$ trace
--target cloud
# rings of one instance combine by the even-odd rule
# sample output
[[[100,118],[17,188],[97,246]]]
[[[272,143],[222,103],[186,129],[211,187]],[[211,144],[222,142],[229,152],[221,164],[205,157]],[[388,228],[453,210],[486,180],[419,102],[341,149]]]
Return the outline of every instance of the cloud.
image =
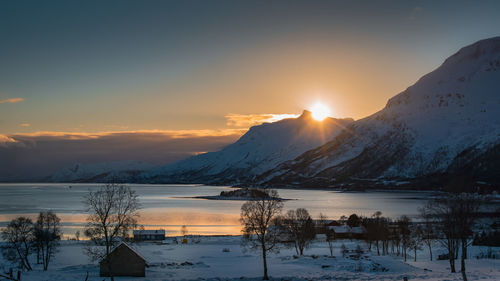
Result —
[[[139,136],[166,137],[171,138],[185,138],[208,137],[216,137],[232,135],[241,135],[247,130],[243,129],[238,129],[228,129],[212,130],[208,129],[204,130],[141,130],[119,131],[89,132],[72,132],[50,131],[41,131],[30,133],[22,133],[10,134],[9,136],[19,139],[35,138],[39,140],[55,139],[66,140],[80,140],[104,138],[109,137],[130,136],[134,135]]]
[[[10,144],[16,143],[18,142],[14,139],[8,136],[0,134],[0,147],[5,147]]]
[[[133,160],[146,162],[159,165],[170,163],[200,153],[218,150],[236,141],[245,131],[244,129],[228,129],[224,130],[162,130],[103,132],[92,133],[80,132],[48,132],[22,133],[7,135],[0,135],[0,166],[5,168],[0,169],[0,181],[29,179],[36,180],[52,174],[61,169],[77,163],[95,163]]]
[[[275,122],[287,118],[296,118],[300,115],[294,114],[226,114],[225,117],[227,121],[226,124],[227,126],[236,127],[248,127],[260,124],[267,122]]]
[[[10,98],[8,99],[0,100],[0,104],[7,103],[15,103],[22,102],[26,99],[22,98]]]
[[[23,127],[29,127],[32,126],[28,123],[21,123],[20,126]]]

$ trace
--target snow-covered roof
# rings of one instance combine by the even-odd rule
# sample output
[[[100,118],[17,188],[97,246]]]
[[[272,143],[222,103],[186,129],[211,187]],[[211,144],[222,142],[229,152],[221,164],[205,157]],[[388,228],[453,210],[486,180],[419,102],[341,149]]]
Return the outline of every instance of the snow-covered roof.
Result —
[[[165,235],[165,230],[133,230],[133,235]]]
[[[336,233],[349,233],[350,231],[350,227],[345,225],[341,225],[339,226],[330,226],[329,229],[334,231]]]
[[[146,259],[134,249],[131,246],[124,242],[121,242],[121,243],[112,249],[110,253],[111,253],[117,249],[122,246],[124,246],[128,248],[130,250],[140,258],[144,260],[145,262],[146,260]],[[105,257],[103,260],[106,259]]]

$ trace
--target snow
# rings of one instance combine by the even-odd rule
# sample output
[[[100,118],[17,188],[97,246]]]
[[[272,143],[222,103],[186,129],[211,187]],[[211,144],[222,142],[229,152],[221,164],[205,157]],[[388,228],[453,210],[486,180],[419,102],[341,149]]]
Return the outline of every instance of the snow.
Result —
[[[477,156],[500,142],[500,86],[500,37],[490,38],[463,48],[456,54],[449,58],[437,69],[421,78],[412,86],[389,100],[385,108],[374,114],[351,124],[348,129],[323,146],[308,152],[268,173],[263,182],[270,180],[274,177],[284,179],[288,174],[293,182],[296,174],[308,178],[318,176],[327,169],[336,167],[335,171],[349,170],[352,163],[371,152],[377,159],[364,159],[360,162],[371,163],[366,170],[357,173],[370,174],[374,178],[411,178],[445,171],[460,153],[473,148]],[[392,158],[390,166],[379,170],[369,171],[382,161]]]
[[[329,250],[326,242],[318,239],[305,253],[303,257],[296,257],[294,249],[282,249],[278,254],[270,254],[268,261],[269,275],[276,280],[402,280],[405,276],[412,280],[461,280],[461,273],[450,273],[447,261],[427,261],[426,249],[419,251],[417,262],[409,261],[405,263],[400,256],[378,256],[374,253],[367,252],[365,243],[354,240],[340,240],[334,242],[334,257],[329,257]],[[260,280],[262,275],[262,261],[259,252],[244,251],[240,246],[241,236],[230,236],[214,237],[189,237],[189,244],[174,244],[172,236],[162,243],[147,242],[130,243],[131,247],[147,260],[146,278],[128,277],[119,277],[115,280],[149,280],[153,281],[168,280]],[[33,272],[24,272],[22,276],[23,280],[41,281],[48,280],[84,280],[87,271],[89,274],[89,280],[103,280],[99,276],[99,268],[97,262],[90,262],[82,251],[85,241],[62,241],[60,250],[56,255],[47,272],[42,271],[38,265]],[[470,247],[470,258],[466,261],[469,280],[498,280],[500,276],[500,260],[472,258],[479,252],[485,250],[485,247]],[[340,248],[344,243],[351,252],[360,244],[366,252],[358,259],[350,252],[345,258],[340,255]],[[443,249],[435,246],[435,255]],[[8,264],[0,258],[1,263],[6,269]],[[494,248],[497,252],[500,248]]]
[[[180,179],[184,181],[192,182],[199,178],[204,183],[208,177],[213,180],[215,176],[224,179],[232,179],[236,182],[243,178],[249,178],[275,167],[282,162],[293,159],[308,150],[319,146],[334,138],[349,124],[354,121],[350,119],[340,119],[328,118],[321,122],[315,121],[308,110],[297,118],[291,118],[272,123],[266,123],[253,127],[235,143],[228,146],[220,151],[207,153],[191,157],[143,174],[146,181],[152,178],[158,177],[165,181]]]

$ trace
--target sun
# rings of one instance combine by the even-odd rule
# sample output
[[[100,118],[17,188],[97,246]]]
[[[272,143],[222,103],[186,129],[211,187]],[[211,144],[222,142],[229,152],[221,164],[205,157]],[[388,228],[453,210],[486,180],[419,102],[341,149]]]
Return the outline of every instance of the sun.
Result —
[[[319,121],[323,121],[325,118],[329,117],[331,113],[329,108],[323,104],[318,102],[312,107],[311,108],[312,116],[315,120]]]

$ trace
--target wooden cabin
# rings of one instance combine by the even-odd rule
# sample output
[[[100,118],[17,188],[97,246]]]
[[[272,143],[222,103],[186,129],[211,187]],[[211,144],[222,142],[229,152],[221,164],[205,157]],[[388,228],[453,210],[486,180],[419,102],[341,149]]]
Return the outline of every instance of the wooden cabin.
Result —
[[[123,242],[110,252],[110,254],[100,262],[100,277],[118,276],[122,276],[145,277],[145,269],[147,265],[146,260],[138,253],[127,244]]]

